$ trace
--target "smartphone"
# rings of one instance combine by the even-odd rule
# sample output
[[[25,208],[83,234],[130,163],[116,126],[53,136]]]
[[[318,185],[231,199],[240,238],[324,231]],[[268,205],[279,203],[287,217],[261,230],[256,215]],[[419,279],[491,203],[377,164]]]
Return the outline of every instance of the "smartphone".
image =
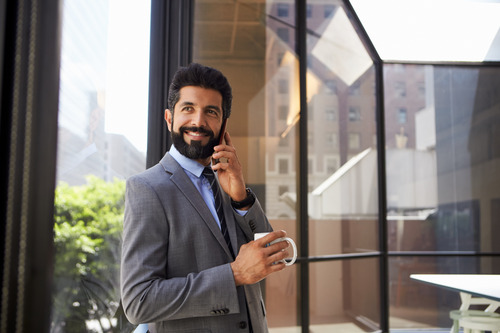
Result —
[[[229,118],[225,118],[223,121],[221,128],[221,129],[218,140],[218,145],[222,144],[224,139],[225,134],[227,125],[227,119]],[[212,159],[212,164],[214,165],[218,163],[219,163],[219,159]]]

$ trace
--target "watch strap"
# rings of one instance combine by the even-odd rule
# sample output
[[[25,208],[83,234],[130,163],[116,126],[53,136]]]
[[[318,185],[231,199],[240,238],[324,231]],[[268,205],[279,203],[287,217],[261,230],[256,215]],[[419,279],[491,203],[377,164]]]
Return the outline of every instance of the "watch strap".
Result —
[[[240,209],[251,205],[255,202],[256,198],[255,194],[253,192],[250,188],[246,188],[247,197],[244,200],[240,201],[235,201],[231,199],[231,203],[234,209]]]

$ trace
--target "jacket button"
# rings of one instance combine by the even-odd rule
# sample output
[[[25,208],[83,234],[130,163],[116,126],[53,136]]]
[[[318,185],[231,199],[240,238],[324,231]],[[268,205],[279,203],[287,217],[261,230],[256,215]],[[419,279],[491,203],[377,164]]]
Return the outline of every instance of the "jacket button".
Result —
[[[224,314],[227,314],[231,311],[227,308],[224,308],[223,311]]]
[[[241,321],[239,324],[239,328],[242,329],[248,328],[247,327],[247,322],[245,321]]]

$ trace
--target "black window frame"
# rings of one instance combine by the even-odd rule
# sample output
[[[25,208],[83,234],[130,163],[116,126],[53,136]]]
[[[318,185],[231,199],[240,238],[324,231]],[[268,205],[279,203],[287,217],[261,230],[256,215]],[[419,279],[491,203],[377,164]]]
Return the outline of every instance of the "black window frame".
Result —
[[[0,326],[10,332],[50,332],[51,289],[54,257],[53,240],[53,223],[57,146],[57,120],[58,114],[62,0],[31,1],[27,0],[0,0],[0,106],[0,157],[0,218],[3,222],[0,233],[2,240],[1,293],[2,309]],[[300,101],[298,182],[299,242],[301,257],[297,259],[299,285],[298,302],[299,314],[298,323],[304,333],[309,331],[309,264],[318,262],[365,258],[377,258],[379,262],[380,319],[379,331],[389,332],[389,289],[388,258],[393,257],[440,257],[500,257],[500,253],[450,252],[389,252],[387,246],[387,218],[385,149],[378,149],[377,159],[379,242],[379,250],[363,254],[351,254],[309,257],[308,209],[307,200],[308,190],[307,108],[306,75],[307,71],[306,26],[306,0],[295,0],[296,23],[296,53],[299,59]],[[150,87],[149,91],[147,168],[157,163],[171,145],[170,138],[162,114],[167,107],[168,84],[177,69],[188,64],[192,58],[194,0],[151,0]],[[375,76],[377,147],[385,147],[384,88],[383,65],[392,63],[381,60],[349,1],[343,0],[342,4],[374,64]],[[455,66],[481,66],[483,63],[450,63]],[[487,66],[500,66],[500,63],[489,62]],[[433,62],[427,64],[440,65]]]

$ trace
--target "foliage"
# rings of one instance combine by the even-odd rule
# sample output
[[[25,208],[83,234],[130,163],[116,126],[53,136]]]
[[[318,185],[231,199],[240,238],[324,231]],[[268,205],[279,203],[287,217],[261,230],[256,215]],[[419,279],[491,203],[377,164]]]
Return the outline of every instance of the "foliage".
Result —
[[[83,332],[87,331],[118,332],[117,320],[113,320],[119,304],[119,267],[124,201],[125,181],[106,182],[94,176],[88,176],[86,185],[78,186],[70,186],[64,182],[57,186],[55,198],[55,213],[54,238],[56,255],[55,260],[52,327],[52,332]],[[98,329],[87,328],[86,324],[92,322]]]

